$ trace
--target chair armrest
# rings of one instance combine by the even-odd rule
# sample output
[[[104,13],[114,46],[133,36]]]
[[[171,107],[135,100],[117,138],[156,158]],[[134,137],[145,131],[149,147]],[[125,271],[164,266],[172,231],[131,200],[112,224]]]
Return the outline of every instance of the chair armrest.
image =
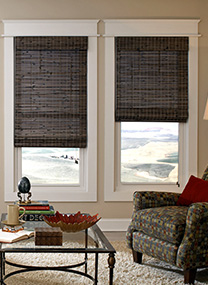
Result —
[[[126,238],[125,236],[127,247],[132,249],[133,235],[134,230],[135,232],[135,228],[134,226],[132,221],[128,227],[128,228],[126,232]]]
[[[175,206],[180,194],[180,193],[159,192],[154,191],[146,192],[148,191],[142,192],[135,191],[133,195],[134,211],[136,211],[147,208],[161,207],[164,206]]]
[[[207,246],[208,238],[208,202],[199,202],[190,205],[187,213],[186,222],[186,226],[184,236],[180,246],[179,246],[176,263],[177,265],[185,270],[191,268],[198,268],[208,266],[208,250]]]

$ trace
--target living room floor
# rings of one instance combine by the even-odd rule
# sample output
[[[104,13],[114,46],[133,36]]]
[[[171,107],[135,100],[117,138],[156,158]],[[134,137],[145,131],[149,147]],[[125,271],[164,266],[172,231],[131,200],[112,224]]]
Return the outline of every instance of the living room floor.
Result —
[[[126,232],[113,232],[107,231],[109,232],[104,232],[105,236],[107,237],[109,241],[125,241],[125,238]]]

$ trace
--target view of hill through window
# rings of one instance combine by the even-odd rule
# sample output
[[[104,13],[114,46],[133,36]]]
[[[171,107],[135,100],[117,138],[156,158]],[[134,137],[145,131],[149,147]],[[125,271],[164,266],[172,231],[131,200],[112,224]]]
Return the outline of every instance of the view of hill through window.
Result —
[[[177,183],[178,179],[178,123],[126,122],[121,122],[121,183]],[[67,148],[22,148],[22,175],[28,177],[32,184],[79,184],[79,168],[80,162],[79,157],[79,149]]]
[[[69,148],[22,148],[22,175],[28,177],[32,184],[79,184],[79,167],[80,163],[79,156],[79,149]]]
[[[178,179],[178,123],[138,122],[121,122],[121,183],[127,183],[177,183]]]

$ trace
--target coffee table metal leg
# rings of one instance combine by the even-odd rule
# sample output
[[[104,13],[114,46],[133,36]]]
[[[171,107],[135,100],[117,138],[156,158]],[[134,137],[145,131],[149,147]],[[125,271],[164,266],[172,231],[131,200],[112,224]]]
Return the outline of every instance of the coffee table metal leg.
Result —
[[[1,251],[1,255],[0,253],[1,256],[0,258],[1,266],[1,270],[0,268],[1,272],[1,284],[4,284],[2,283],[3,277],[3,254]]]
[[[88,229],[85,229],[85,248],[88,248]],[[88,256],[86,251],[85,256],[85,272],[87,275],[87,264]]]
[[[98,253],[95,253],[95,283],[93,284],[97,284],[98,280]]]
[[[109,256],[108,261],[110,274],[109,277],[109,284],[112,285],[113,285],[113,271],[115,263],[115,255],[114,253],[110,253]]]
[[[1,284],[5,284],[3,280],[4,279],[5,271],[5,253],[4,252],[1,252],[0,256],[1,255],[0,259],[1,265]]]

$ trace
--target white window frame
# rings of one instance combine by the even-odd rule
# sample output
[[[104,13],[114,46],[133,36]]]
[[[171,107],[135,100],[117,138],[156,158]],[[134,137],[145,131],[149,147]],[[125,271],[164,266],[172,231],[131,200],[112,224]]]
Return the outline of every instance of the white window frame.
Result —
[[[105,126],[104,183],[104,193],[105,201],[132,201],[132,195],[134,191],[152,191],[175,192],[181,193],[190,175],[197,175],[197,139],[198,99],[198,26],[199,20],[194,19],[186,20],[150,20],[104,20],[105,30],[105,119]],[[179,148],[180,162],[179,185],[168,184],[132,184],[124,185],[118,182],[119,163],[120,163],[117,152],[120,152],[120,146],[116,142],[116,125],[114,117],[115,95],[115,36],[185,36],[189,37],[189,118],[187,123],[181,123],[179,129]]]
[[[4,190],[5,196],[4,198],[6,202],[17,200],[17,194],[18,170],[21,165],[21,156],[18,149],[14,148],[14,88],[14,36],[88,36],[88,126],[88,144],[87,148],[81,151],[84,161],[80,164],[82,180],[79,186],[67,186],[63,185],[55,186],[32,186],[32,199],[37,200],[46,200],[60,202],[97,201],[97,36],[97,27],[99,20],[3,20],[4,28],[4,54],[4,142],[4,152],[5,160],[4,167],[5,171],[4,176]]]

